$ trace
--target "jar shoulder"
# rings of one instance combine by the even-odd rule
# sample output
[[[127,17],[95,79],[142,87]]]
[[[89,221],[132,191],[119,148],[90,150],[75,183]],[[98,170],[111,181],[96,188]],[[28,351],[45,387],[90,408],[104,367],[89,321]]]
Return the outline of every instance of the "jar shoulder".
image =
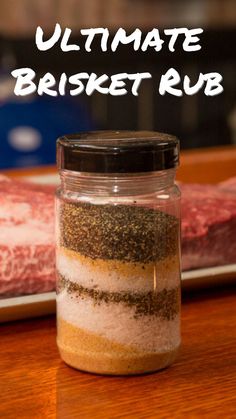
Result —
[[[177,184],[172,185],[174,186],[160,190],[150,193],[143,194],[137,195],[131,195],[118,193],[110,194],[92,194],[88,195],[80,192],[72,192],[58,187],[56,191],[56,196],[58,200],[76,202],[84,202],[98,204],[151,204],[156,203],[165,204],[173,202],[178,202],[181,197],[181,192]]]

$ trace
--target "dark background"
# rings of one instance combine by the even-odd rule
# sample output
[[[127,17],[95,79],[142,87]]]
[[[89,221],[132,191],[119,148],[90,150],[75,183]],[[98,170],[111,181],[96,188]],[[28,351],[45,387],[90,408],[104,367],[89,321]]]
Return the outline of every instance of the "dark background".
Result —
[[[122,72],[133,73],[147,71],[153,75],[152,80],[145,80],[141,85],[138,98],[130,93],[120,97],[107,96],[96,93],[89,97],[84,94],[72,99],[69,95],[64,98],[53,98],[46,96],[34,99],[34,104],[22,102],[11,95],[3,100],[0,110],[0,154],[6,158],[0,158],[0,167],[21,166],[52,163],[55,159],[55,138],[67,132],[92,129],[146,129],[161,131],[177,135],[180,139],[182,148],[205,147],[236,143],[236,58],[235,53],[236,31],[233,18],[228,24],[225,16],[222,24],[219,9],[217,22],[201,25],[201,20],[190,26],[187,21],[163,25],[158,23],[154,26],[159,28],[161,33],[162,27],[201,27],[205,30],[200,36],[201,51],[189,53],[183,51],[180,37],[174,53],[169,52],[167,43],[159,53],[150,48],[147,52],[134,52],[131,46],[120,46],[116,52],[101,53],[99,39],[95,42],[91,54],[83,51],[83,39],[74,28],[71,43],[77,43],[82,47],[79,52],[63,53],[57,45],[47,52],[41,52],[37,50],[34,39],[35,31],[10,35],[3,31],[0,40],[0,52],[1,72],[0,84],[4,84],[10,73],[14,68],[31,67],[39,77],[49,71],[58,79],[63,71],[69,75],[80,72],[95,72],[99,75],[105,73],[109,75]],[[217,72],[222,73],[224,92],[218,96],[210,97],[205,96],[203,90],[192,96],[175,97],[168,94],[160,96],[158,92],[160,78],[170,67],[174,67],[182,76],[187,74],[193,83],[197,81],[199,73]],[[8,138],[11,128],[22,126],[32,126],[41,134],[41,145],[35,150],[17,150],[9,144]],[[144,26],[139,25],[144,35],[154,27],[153,21],[148,24],[146,15]],[[110,37],[123,24],[117,17],[117,28],[114,22],[110,30]],[[127,31],[132,31],[137,25],[126,26]],[[93,26],[88,24],[77,26],[80,28]],[[15,79],[11,78],[12,82],[11,91],[14,87]],[[149,12],[155,7],[149,4]],[[195,6],[192,13],[196,13],[196,1]]]

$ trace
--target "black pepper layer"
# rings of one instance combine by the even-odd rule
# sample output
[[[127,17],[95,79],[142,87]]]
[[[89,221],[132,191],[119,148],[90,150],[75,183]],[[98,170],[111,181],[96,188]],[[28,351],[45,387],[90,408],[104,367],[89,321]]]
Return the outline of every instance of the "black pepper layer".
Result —
[[[73,282],[58,274],[57,292],[58,294],[65,289],[72,298],[78,298],[82,299],[88,297],[93,299],[94,303],[98,305],[102,303],[110,304],[111,303],[122,303],[131,308],[134,308],[135,312],[135,318],[138,318],[142,316],[156,316],[166,320],[173,320],[180,310],[180,286],[170,290],[164,289],[158,292],[150,291],[145,293],[131,292],[109,292],[91,288],[87,288]]]
[[[61,235],[60,244],[69,249],[80,253],[93,259],[114,259],[132,262],[140,262],[147,263],[161,260],[178,252],[179,242],[179,221],[176,217],[154,209],[133,205],[95,205],[88,203],[78,203],[64,202],[61,208],[60,215],[60,221]]]

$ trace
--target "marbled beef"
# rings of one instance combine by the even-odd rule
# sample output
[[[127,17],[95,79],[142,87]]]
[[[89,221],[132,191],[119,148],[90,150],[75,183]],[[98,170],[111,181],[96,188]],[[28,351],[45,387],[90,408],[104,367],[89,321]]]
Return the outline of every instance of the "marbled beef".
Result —
[[[182,198],[182,269],[185,270],[236,263],[236,178],[235,178],[217,185],[193,184],[181,184]]]
[[[0,179],[0,295],[5,296],[28,294],[53,290],[55,289],[55,267],[54,244],[54,187],[29,184],[25,182],[12,181],[5,177],[1,176]]]
[[[12,296],[50,291],[55,289],[54,221],[54,186],[42,186],[20,181],[11,180],[4,176],[0,176],[0,297]],[[194,184],[181,184],[182,198],[182,269],[186,270],[227,264],[236,262],[236,178],[214,185]]]

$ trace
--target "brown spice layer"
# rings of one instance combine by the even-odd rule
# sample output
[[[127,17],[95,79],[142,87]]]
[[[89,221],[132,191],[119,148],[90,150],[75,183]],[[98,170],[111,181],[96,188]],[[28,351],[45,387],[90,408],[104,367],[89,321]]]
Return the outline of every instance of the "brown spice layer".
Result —
[[[85,282],[87,287],[92,287],[98,285],[102,280],[102,285],[106,283],[110,290],[116,291],[121,289],[126,290],[131,290],[136,289],[141,291],[160,290],[166,287],[171,288],[180,285],[180,262],[177,254],[163,260],[156,262],[143,263],[137,262],[128,262],[117,260],[92,259],[77,252],[58,246],[57,251],[58,271],[73,282],[77,282],[76,278],[81,276],[81,271],[85,270],[84,276],[86,280]]]
[[[95,205],[88,203],[80,203],[64,202],[61,207],[60,214],[60,226],[61,234],[60,245],[94,259],[98,258],[103,259],[114,259],[135,262],[147,262],[160,260],[179,252],[179,221],[176,217],[160,211],[149,208],[133,205]]]
[[[138,277],[145,274],[145,278],[153,277],[153,272],[157,264],[154,262],[145,263],[137,262],[127,262],[119,260],[115,260],[93,259],[89,257],[63,247],[57,247],[58,259],[62,255],[79,262],[88,268],[93,270],[96,276],[103,275],[108,275],[111,271],[115,272],[120,276],[120,280],[126,280],[130,279],[130,276],[134,277]],[[179,270],[179,261],[177,257],[173,256],[170,261],[166,259],[161,262],[169,271],[175,271]]]
[[[110,340],[74,326],[62,319],[58,317],[58,337],[57,341],[59,350],[62,358],[67,364],[77,369],[100,374],[123,375],[139,374],[158,370],[166,367],[174,361],[177,355],[179,348],[175,348],[165,353],[152,352],[152,353],[141,351],[135,348],[117,343]]]
[[[148,316],[152,316],[154,315],[164,319],[171,320],[180,312],[180,288],[178,287],[169,290],[165,289],[159,292],[151,291],[142,293],[134,292],[110,292],[97,289],[84,287],[65,278],[59,273],[57,273],[57,291],[58,293],[65,289],[67,290],[68,294],[75,298],[92,298],[95,302],[95,304],[100,304],[103,302],[108,304],[113,303],[122,303],[129,307],[135,308],[135,317],[139,317],[144,315]]]

